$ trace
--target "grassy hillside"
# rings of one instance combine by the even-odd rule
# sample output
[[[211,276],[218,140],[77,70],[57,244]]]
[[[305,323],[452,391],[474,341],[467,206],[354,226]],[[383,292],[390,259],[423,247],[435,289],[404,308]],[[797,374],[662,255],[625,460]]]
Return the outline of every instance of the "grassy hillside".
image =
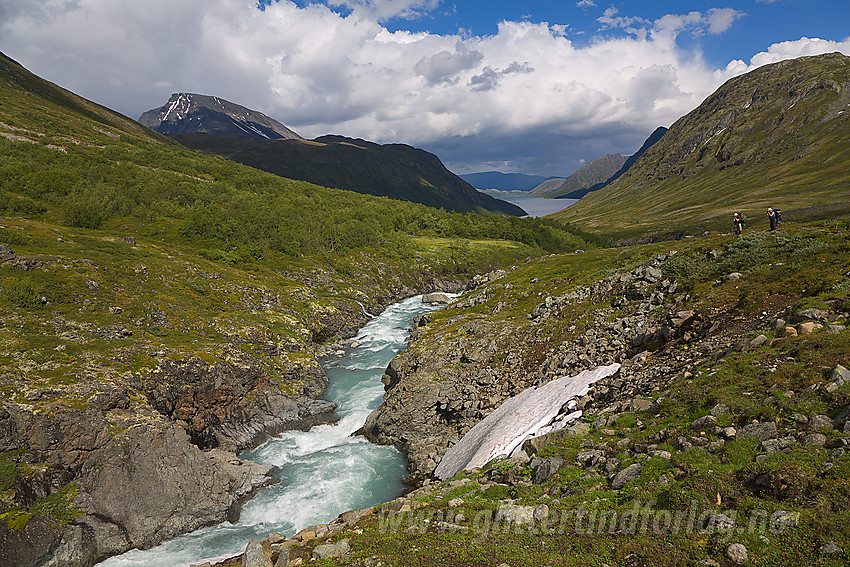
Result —
[[[466,380],[462,391],[478,391],[494,381],[509,389],[514,384],[501,378],[507,366],[518,366],[523,376],[548,365],[560,373],[567,358],[596,348],[594,336],[621,325],[632,325],[638,313],[658,314],[662,322],[684,310],[694,319],[685,333],[670,334],[670,340],[624,360],[622,371],[577,401],[585,416],[565,434],[539,439],[513,459],[501,459],[443,482],[430,481],[404,498],[303,532],[284,544],[270,546],[273,560],[281,550],[307,562],[321,545],[346,539],[351,549],[341,558],[314,561],[321,566],[352,564],[399,566],[417,564],[451,567],[506,564],[515,567],[591,565],[655,566],[660,565],[846,565],[850,546],[850,500],[847,410],[850,399],[850,382],[833,378],[838,364],[850,369],[850,332],[846,328],[850,304],[850,219],[846,217],[780,233],[753,232],[740,239],[724,235],[542,258],[528,262],[475,290],[472,298],[437,313],[406,350],[415,358],[449,343],[465,354],[477,352],[469,341],[497,341],[499,345],[474,361],[445,359],[443,370],[429,370],[435,388],[445,388],[456,365],[489,381]],[[676,290],[652,299],[609,302],[578,291],[599,281],[606,290],[624,274],[639,274],[662,257],[660,276]],[[820,327],[805,332],[800,312],[817,308]],[[464,408],[485,398],[461,396],[450,401]],[[570,299],[541,318],[538,305],[558,305],[554,298]],[[732,558],[742,545],[749,558],[737,564]],[[759,439],[752,431],[769,432]]]
[[[647,237],[661,238],[684,234],[698,234],[707,229],[729,230],[733,211],[742,211],[751,221],[751,226],[766,226],[766,207],[782,208],[784,220],[792,222],[824,218],[850,210],[850,90],[850,57],[836,53],[787,61],[766,66],[727,82],[694,111],[677,121],[657,144],[647,151],[627,173],[610,186],[591,194],[555,217],[621,238]]]
[[[405,235],[422,233],[444,237],[512,239],[542,251],[553,251],[564,246],[586,246],[578,233],[549,222],[450,214],[419,205],[366,196],[280,178],[220,158],[192,152],[126,118],[76,96],[34,76],[7,58],[0,59],[0,96],[3,103],[0,112],[0,214],[15,214],[70,226],[134,232],[209,250],[210,255],[227,260],[254,259],[277,254],[285,258],[333,254],[366,247],[392,255],[411,248]]]
[[[231,160],[288,178],[312,182],[325,186],[419,203],[451,211],[522,216],[524,212],[518,207],[480,192],[447,169],[436,156],[423,150],[400,144],[381,145],[363,140],[329,135],[310,140],[268,140],[194,133],[174,136],[181,144],[205,153],[223,156]]]

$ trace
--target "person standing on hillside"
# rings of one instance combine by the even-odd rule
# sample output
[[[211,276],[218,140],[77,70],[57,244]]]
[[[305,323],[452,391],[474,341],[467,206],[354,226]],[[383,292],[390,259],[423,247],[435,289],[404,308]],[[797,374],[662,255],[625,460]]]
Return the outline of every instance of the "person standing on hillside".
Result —
[[[741,236],[745,225],[745,218],[743,214],[736,212],[733,215],[733,230],[735,235]]]
[[[775,231],[777,228],[777,217],[774,212],[773,208],[767,208],[767,215],[769,220],[770,226],[770,231]]]

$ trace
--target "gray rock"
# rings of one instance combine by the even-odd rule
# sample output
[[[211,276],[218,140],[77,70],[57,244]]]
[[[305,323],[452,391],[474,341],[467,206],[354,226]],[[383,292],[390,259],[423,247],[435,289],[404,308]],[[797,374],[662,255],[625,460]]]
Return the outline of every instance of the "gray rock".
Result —
[[[291,545],[284,545],[280,547],[280,552],[277,560],[274,567],[290,567],[290,559]]]
[[[774,438],[778,435],[776,424],[773,422],[762,422],[747,425],[737,431],[736,439],[740,440],[753,439],[763,441]]]
[[[803,440],[803,444],[809,446],[825,446],[827,439],[823,434],[817,433],[812,433],[805,436]]]
[[[549,517],[549,507],[545,504],[540,504],[534,508],[533,515],[533,519],[538,522],[542,521]]]
[[[427,294],[424,294],[422,298],[422,303],[435,304],[447,304],[451,301],[450,297],[444,294],[440,293],[431,293]]]
[[[344,539],[336,543],[330,543],[317,546],[313,549],[312,557],[315,559],[320,559],[337,558],[342,557],[350,552],[351,548],[348,539]]]
[[[834,542],[830,541],[820,547],[819,549],[822,554],[829,555],[840,553],[844,550],[837,546]]]
[[[525,524],[531,524],[534,520],[534,515],[535,507],[529,506],[524,506],[509,504],[504,504],[497,509],[496,520],[520,525]]]
[[[259,542],[251,538],[247,546],[242,559],[242,567],[273,567],[270,559]]]
[[[637,479],[640,475],[643,468],[642,464],[635,463],[624,469],[615,475],[611,482],[612,489],[619,490],[626,486],[629,483]]]
[[[693,322],[695,315],[693,310],[686,310],[682,311],[678,311],[675,315],[671,315],[669,319],[670,325],[677,330],[681,328],[689,325]]]
[[[645,266],[642,271],[641,276],[640,274],[641,279],[650,283],[656,283],[662,279],[662,273],[660,269],[656,267],[652,266]]]
[[[819,321],[824,320],[828,317],[828,313],[818,309],[814,308],[809,308],[800,311],[796,313],[796,318],[798,322],[809,321]]]
[[[531,468],[534,474],[533,481],[534,484],[541,484],[545,482],[563,466],[565,462],[562,457],[556,457],[541,459],[535,457],[531,462]]]
[[[594,449],[592,450],[588,450],[580,451],[576,456],[576,461],[586,467],[594,466],[604,459],[605,455],[604,451]]]
[[[635,412],[649,411],[653,404],[652,401],[644,398],[633,398],[630,402],[630,411]]]
[[[809,418],[807,428],[811,431],[816,431],[822,429],[833,429],[833,424],[832,419],[825,415],[815,415]]]
[[[718,418],[713,415],[707,415],[693,421],[691,424],[692,429],[697,430],[697,431],[706,429],[711,426],[717,423]]]
[[[764,334],[760,334],[750,341],[748,347],[751,349],[760,346],[768,341],[768,338]]]
[[[837,365],[832,371],[830,375],[830,381],[831,381],[840,387],[847,383],[850,383],[850,370],[841,365]]]
[[[762,441],[762,447],[768,454],[772,453],[782,451],[790,447],[797,442],[796,438],[792,436],[786,436],[786,437],[774,439],[770,439]]]
[[[30,565],[40,564],[38,559],[48,556],[52,548],[58,545],[63,536],[62,531],[55,521],[45,515],[40,514],[31,518],[21,530],[10,529],[5,521],[0,522],[0,549],[2,549],[2,558],[0,564],[9,566]],[[71,556],[67,558],[69,565],[83,558]],[[66,531],[64,537],[68,539],[70,534]],[[77,527],[77,531],[82,532],[81,528]]]
[[[733,562],[739,565],[742,565],[748,561],[748,553],[746,548],[743,544],[735,543],[727,547],[726,552],[726,556]]]
[[[721,513],[713,513],[708,516],[705,527],[708,530],[713,532],[729,530],[733,529],[735,526],[735,521],[731,518]]]
[[[710,411],[711,415],[717,418],[720,418],[724,416],[728,413],[729,409],[725,404],[719,403],[714,406]]]
[[[742,274],[738,272],[732,272],[725,277],[725,281],[728,282],[734,282],[738,281],[742,278]]]
[[[12,247],[7,244],[0,243],[0,261],[3,261],[11,259],[15,257]]]

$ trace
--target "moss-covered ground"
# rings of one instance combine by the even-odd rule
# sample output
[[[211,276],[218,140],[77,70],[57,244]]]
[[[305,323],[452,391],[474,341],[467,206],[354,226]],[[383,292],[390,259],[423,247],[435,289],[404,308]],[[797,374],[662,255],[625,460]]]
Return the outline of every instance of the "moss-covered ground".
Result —
[[[675,277],[689,297],[688,308],[704,313],[721,312],[732,315],[726,324],[755,320],[742,339],[764,334],[772,340],[752,349],[708,352],[699,366],[669,376],[667,386],[642,393],[650,409],[609,414],[587,413],[588,434],[564,438],[543,448],[535,456],[542,458],[562,457],[566,464],[542,484],[534,484],[530,463],[501,460],[443,482],[432,482],[401,499],[385,505],[332,540],[348,539],[353,550],[342,560],[312,560],[315,565],[451,566],[696,565],[734,565],[726,550],[733,542],[746,546],[749,565],[846,565],[850,554],[850,468],[849,435],[831,425],[813,429],[809,426],[811,416],[838,417],[850,404],[850,383],[835,388],[829,377],[836,365],[850,366],[850,331],[827,332],[826,328],[807,335],[789,336],[761,317],[762,310],[780,305],[790,315],[810,306],[830,312],[845,326],[841,315],[850,309],[850,224],[845,219],[806,226],[793,226],[783,233],[752,233],[742,239],[716,234],[703,238],[546,258],[521,264],[497,282],[487,303],[469,308],[470,316],[482,317],[500,303],[504,307],[492,316],[519,329],[526,324],[526,315],[544,294],[562,294],[625,266],[637,265],[660,252],[678,251],[665,265],[666,275]],[[598,449],[619,460],[616,471],[640,463],[640,476],[618,491],[612,488],[610,475],[601,467],[583,466],[576,458],[579,453]],[[755,439],[729,438],[727,426],[739,430],[754,422],[776,424],[780,437],[795,438],[777,451]],[[497,520],[498,510],[508,504],[537,508],[540,518],[521,526]],[[451,337],[458,314],[448,310],[436,313],[427,333]],[[567,318],[552,323],[553,345],[567,335]],[[717,422],[694,430],[693,421],[716,412]],[[292,551],[309,562],[313,543]],[[735,270],[743,274],[738,281],[726,281],[724,276]],[[734,522],[725,528],[719,513]]]

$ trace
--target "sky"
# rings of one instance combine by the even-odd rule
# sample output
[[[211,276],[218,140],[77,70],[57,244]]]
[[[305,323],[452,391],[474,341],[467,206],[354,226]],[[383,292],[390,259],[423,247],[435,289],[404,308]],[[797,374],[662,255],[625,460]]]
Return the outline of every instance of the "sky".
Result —
[[[384,143],[405,143],[436,153],[455,174],[494,170],[563,177],[605,153],[633,154],[656,127],[669,125],[695,108],[725,81],[762,65],[790,58],[838,51],[850,56],[850,0],[621,0],[139,0],[0,0],[0,50],[43,78],[135,119],[147,110],[161,107],[175,91],[217,96],[265,113],[308,138],[332,133]]]

